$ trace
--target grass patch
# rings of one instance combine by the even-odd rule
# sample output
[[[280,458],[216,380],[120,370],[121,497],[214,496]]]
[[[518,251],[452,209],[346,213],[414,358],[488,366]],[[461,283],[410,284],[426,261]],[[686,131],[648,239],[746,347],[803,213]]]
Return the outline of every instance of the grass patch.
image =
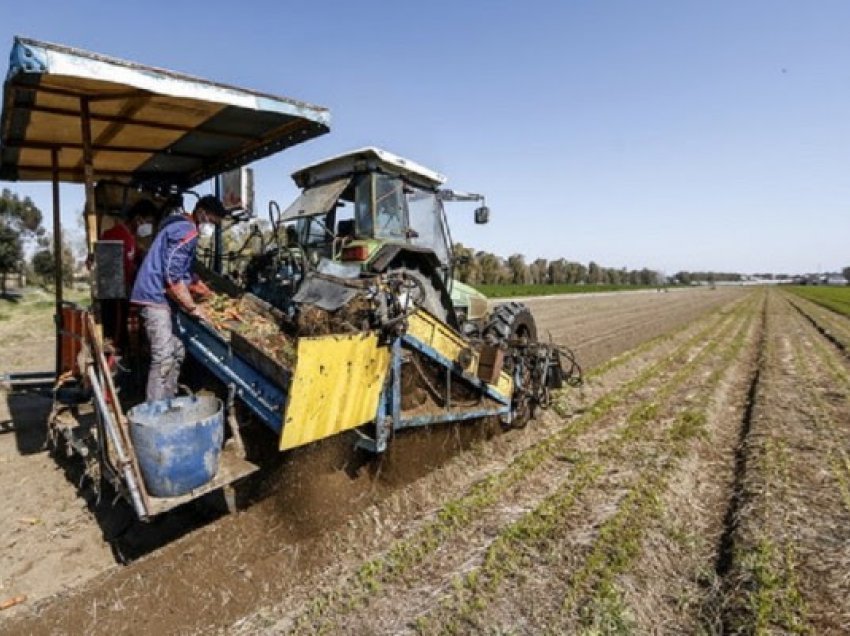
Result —
[[[43,314],[45,315],[52,314],[55,306],[54,292],[40,288],[29,288],[24,290],[21,296],[13,299],[7,298],[0,298],[0,320],[6,320],[20,316],[30,317]],[[74,289],[65,289],[63,295],[64,301],[87,305],[91,294],[87,288],[83,289],[76,288]]]

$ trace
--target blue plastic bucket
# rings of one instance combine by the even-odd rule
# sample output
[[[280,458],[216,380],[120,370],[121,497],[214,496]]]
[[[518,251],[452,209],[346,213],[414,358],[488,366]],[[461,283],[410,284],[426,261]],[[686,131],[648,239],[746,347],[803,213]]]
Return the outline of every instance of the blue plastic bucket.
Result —
[[[190,396],[139,404],[131,409],[127,415],[130,422],[130,430],[144,482],[149,493],[157,497],[173,497],[182,495],[209,482],[217,473],[224,432],[222,403],[216,396]]]

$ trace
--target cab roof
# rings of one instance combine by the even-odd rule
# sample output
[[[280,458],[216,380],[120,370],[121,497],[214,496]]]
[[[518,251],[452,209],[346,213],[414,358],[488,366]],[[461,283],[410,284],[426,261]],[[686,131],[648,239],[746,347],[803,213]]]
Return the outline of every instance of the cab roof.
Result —
[[[328,132],[331,118],[328,109],[291,99],[199,79],[192,76],[46,42],[16,37],[13,42],[0,119],[0,179],[28,181],[50,180],[52,172],[52,150],[58,150],[59,181],[83,182],[83,123],[89,110],[94,176],[133,183],[155,183],[189,187],[226,170],[230,170]]]
[[[404,177],[430,188],[437,188],[446,181],[446,177],[417,163],[376,147],[366,147],[327,159],[300,169],[292,174],[292,178],[299,187],[304,188],[319,182],[360,172],[375,170]]]

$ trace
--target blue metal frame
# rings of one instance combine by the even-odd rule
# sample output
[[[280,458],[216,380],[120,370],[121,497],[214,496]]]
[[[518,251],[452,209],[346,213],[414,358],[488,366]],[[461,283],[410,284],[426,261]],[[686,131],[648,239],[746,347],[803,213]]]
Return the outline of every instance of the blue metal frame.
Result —
[[[491,416],[500,416],[509,415],[511,411],[511,401],[481,379],[466,372],[458,365],[418,339],[406,334],[397,340],[394,346],[392,382],[393,388],[393,417],[394,429],[398,430],[441,423],[481,418]],[[402,417],[400,406],[401,357],[400,342],[413,349],[420,352],[443,367],[447,373],[446,405],[443,411],[431,414]],[[451,381],[453,376],[459,378],[480,391],[483,395],[495,401],[497,405],[466,408],[452,406],[450,401]]]
[[[403,335],[392,342],[391,369],[380,398],[375,419],[376,439],[363,436],[357,441],[357,446],[376,453],[384,452],[393,431],[455,421],[462,421],[492,416],[511,417],[511,400],[477,377],[466,372],[453,361],[447,358],[430,346],[409,335]],[[176,330],[188,351],[206,368],[225,384],[235,385],[236,393],[246,404],[268,427],[277,433],[281,431],[287,396],[283,390],[234,353],[218,333],[201,323],[176,313],[175,318]],[[441,411],[404,417],[401,408],[401,370],[403,345],[422,354],[445,369],[447,376],[447,404]],[[453,406],[448,398],[450,383],[454,377],[470,385],[495,403],[488,406],[462,407]]]
[[[255,414],[270,428],[277,433],[281,431],[286,400],[285,392],[233,352],[221,336],[201,323],[175,312],[176,333],[180,336],[187,350],[206,368],[226,385],[235,384],[236,393]]]

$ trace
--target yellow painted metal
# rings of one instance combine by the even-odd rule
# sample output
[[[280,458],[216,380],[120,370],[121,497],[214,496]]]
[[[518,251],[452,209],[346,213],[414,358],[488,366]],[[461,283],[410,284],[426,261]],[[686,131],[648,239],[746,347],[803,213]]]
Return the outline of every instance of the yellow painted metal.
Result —
[[[377,336],[373,333],[347,335],[334,335],[299,339],[296,366],[290,387],[289,396],[280,442],[280,450],[297,447],[367,423],[375,419],[380,395],[389,369],[391,354],[389,347],[379,346]]]
[[[494,388],[495,388],[497,392],[506,397],[510,397],[513,393],[513,379],[507,372],[501,372],[497,382]]]
[[[464,370],[473,375],[477,373],[479,362],[479,355],[469,345],[463,337],[448,326],[423,310],[419,310],[409,317],[408,324],[408,334],[416,338],[434,349],[448,359],[459,363],[464,357],[471,361]],[[513,381],[509,374],[502,372],[495,385],[491,385],[497,392],[506,397],[511,397],[513,390]]]

